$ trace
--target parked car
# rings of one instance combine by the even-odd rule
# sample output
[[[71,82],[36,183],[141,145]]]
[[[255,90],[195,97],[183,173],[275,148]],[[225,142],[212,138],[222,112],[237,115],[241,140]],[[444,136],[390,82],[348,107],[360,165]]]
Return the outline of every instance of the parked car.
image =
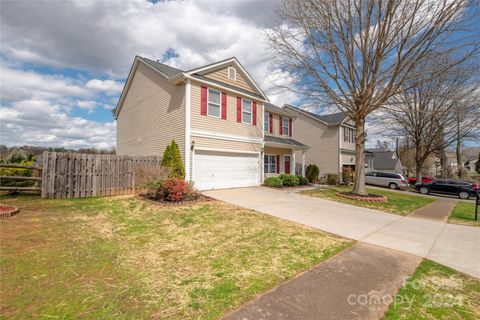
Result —
[[[366,184],[387,187],[391,189],[408,189],[408,182],[406,178],[402,175],[398,173],[378,172],[370,172],[366,174]]]
[[[423,194],[435,193],[456,195],[462,199],[467,199],[472,196],[475,196],[479,189],[478,183],[464,180],[442,179],[434,179],[434,181],[427,183],[416,184],[415,189],[419,192]]]
[[[427,176],[422,176],[422,183],[429,183],[433,181],[434,179],[433,177]],[[415,177],[409,177],[408,179],[408,183],[411,185],[415,185],[417,181],[417,178]]]

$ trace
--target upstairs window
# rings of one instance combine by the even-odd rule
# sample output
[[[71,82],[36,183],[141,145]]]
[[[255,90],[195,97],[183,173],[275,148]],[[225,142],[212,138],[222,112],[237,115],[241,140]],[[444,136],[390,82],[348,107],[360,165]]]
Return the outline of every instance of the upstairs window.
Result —
[[[252,124],[252,100],[242,99],[242,121],[243,123]]]
[[[221,114],[221,95],[220,91],[215,90],[211,89],[208,89],[208,106],[207,110],[208,112],[208,116],[210,116],[220,118]]]
[[[270,122],[269,120],[270,116],[268,112],[264,112],[264,132],[265,132],[269,133],[270,131]]]
[[[235,81],[236,79],[236,69],[232,67],[228,67],[228,79]]]
[[[355,143],[355,130],[347,127],[344,127],[343,130],[343,140],[344,142]]]
[[[290,135],[289,129],[290,130],[289,122],[289,118],[282,118],[282,131],[283,135],[288,136]]]

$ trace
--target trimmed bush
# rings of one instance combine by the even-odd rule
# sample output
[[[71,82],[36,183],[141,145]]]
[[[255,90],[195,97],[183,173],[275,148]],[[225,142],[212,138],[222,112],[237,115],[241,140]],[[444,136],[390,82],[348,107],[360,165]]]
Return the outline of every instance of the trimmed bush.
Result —
[[[156,179],[148,182],[144,184],[145,187],[147,191],[147,194],[149,198],[158,199],[163,199],[163,193],[162,188],[164,181],[163,179]]]
[[[282,188],[283,186],[283,181],[278,177],[269,177],[265,179],[264,184],[266,186],[277,188]]]
[[[299,180],[296,176],[289,174],[281,174],[280,176],[279,174],[279,179],[281,179],[283,183],[283,186],[291,187],[292,186],[298,186],[299,184]]]
[[[349,167],[347,167],[343,169],[342,175],[343,183],[348,185],[349,184],[353,181],[353,177],[354,177],[352,169]]]
[[[318,166],[314,164],[311,164],[307,166],[306,171],[306,177],[310,183],[314,183],[318,180],[319,174],[319,170]]]
[[[309,181],[307,178],[299,175],[295,176],[297,177],[299,181],[299,185],[308,185]]]
[[[178,146],[174,139],[171,144],[167,146],[164,152],[161,165],[169,169],[170,170],[169,174],[169,178],[176,178],[185,179],[185,169],[183,164]]]
[[[189,189],[189,186],[187,182],[181,179],[177,178],[168,179],[163,182],[161,186],[161,191],[163,200],[168,201],[177,202],[181,201]]]
[[[337,185],[339,180],[339,175],[337,174],[329,174],[331,173],[327,174],[327,184],[330,185]]]

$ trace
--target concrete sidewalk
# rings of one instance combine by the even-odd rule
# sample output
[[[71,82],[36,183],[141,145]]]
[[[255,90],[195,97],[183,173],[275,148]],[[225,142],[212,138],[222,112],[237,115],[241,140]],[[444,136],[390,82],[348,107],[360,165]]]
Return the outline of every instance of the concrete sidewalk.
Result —
[[[414,272],[421,260],[419,257],[367,244],[358,243],[339,254],[323,262],[293,279],[279,286],[224,317],[227,320],[244,320],[269,319],[273,320],[292,319],[380,319],[388,309],[390,303],[399,289],[403,285],[406,278]]]
[[[480,228],[467,226],[452,225],[439,221],[409,217],[403,217],[374,210],[303,195],[292,192],[261,187],[218,190],[203,192],[209,196],[230,203],[281,218],[313,227],[352,239],[431,259],[439,263],[474,276],[480,279],[480,251],[478,247],[480,240]]]
[[[458,201],[454,199],[448,199],[442,198],[422,208],[418,209],[414,211],[410,214],[408,216],[413,218],[426,219],[437,221],[441,221],[446,222],[451,212],[455,207]]]

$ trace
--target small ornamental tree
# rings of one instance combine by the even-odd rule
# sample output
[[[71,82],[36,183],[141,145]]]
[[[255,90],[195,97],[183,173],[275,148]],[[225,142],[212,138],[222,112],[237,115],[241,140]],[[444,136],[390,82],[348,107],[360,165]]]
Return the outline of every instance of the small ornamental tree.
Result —
[[[479,154],[477,161],[475,165],[475,168],[476,172],[480,174],[480,151]]]
[[[319,174],[319,168],[315,164],[311,164],[307,166],[306,171],[306,177],[309,181],[310,183],[314,183],[318,180]]]
[[[185,170],[184,165],[182,161],[180,153],[179,148],[175,140],[172,140],[171,144],[167,146],[164,152],[161,165],[169,169],[170,171],[169,178],[178,178],[185,179]]]

